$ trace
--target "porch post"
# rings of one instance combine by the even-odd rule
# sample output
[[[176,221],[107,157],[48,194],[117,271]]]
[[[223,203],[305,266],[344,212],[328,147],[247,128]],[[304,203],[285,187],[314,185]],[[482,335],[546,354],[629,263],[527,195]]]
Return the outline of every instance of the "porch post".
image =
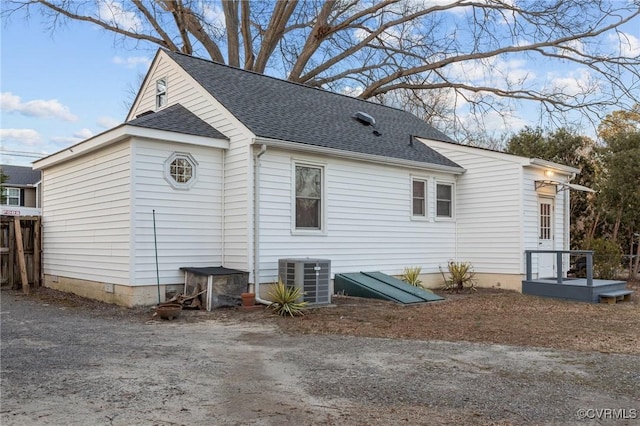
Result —
[[[531,266],[532,252],[529,250],[525,250],[526,260],[526,279],[527,281],[531,281],[532,277],[532,264]]]
[[[586,254],[586,264],[587,282],[587,286],[593,286],[593,252],[591,252]]]
[[[557,251],[559,252],[556,252],[556,260],[557,278],[557,282],[558,284],[562,284],[563,280],[562,279],[562,260],[563,254],[561,251]]]

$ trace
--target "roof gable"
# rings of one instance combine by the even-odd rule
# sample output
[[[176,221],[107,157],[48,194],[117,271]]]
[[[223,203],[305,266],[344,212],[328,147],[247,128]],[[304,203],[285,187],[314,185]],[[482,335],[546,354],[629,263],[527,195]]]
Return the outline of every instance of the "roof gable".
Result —
[[[221,139],[228,139],[226,136],[195,115],[180,104],[175,104],[159,111],[140,115],[136,118],[125,123],[128,125],[152,129],[169,131],[199,136]]]
[[[412,114],[398,109],[278,79],[174,52],[164,52],[169,56],[240,121],[258,137],[280,140],[346,151],[377,155],[451,167],[460,166],[422,143],[413,143],[413,136],[444,141],[453,141],[445,135]],[[353,117],[357,111],[364,112],[377,120],[375,126],[366,125]]]

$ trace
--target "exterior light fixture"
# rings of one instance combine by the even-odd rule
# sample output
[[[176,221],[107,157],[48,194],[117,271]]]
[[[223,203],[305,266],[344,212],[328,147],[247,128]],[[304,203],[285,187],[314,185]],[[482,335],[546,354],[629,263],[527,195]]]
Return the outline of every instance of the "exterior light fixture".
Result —
[[[553,177],[554,176],[554,172],[551,170],[545,170],[544,175],[549,178]]]

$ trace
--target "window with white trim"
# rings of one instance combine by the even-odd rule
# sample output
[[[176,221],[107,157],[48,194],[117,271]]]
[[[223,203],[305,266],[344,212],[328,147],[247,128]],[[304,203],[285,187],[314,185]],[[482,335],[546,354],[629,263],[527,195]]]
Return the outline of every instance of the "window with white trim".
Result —
[[[2,188],[2,203],[0,203],[4,205],[15,206],[20,206],[20,202],[21,190],[20,188]]]
[[[412,216],[426,218],[427,216],[427,181],[419,179],[412,179]]]
[[[305,164],[295,164],[295,230],[323,230],[323,179],[324,167]]]
[[[195,181],[197,169],[197,163],[191,155],[187,153],[181,153],[175,152],[165,162],[164,168],[165,176],[165,180],[172,186],[177,189],[188,189],[193,183]]]
[[[447,183],[436,183],[436,217],[441,218],[453,218],[453,202],[454,188],[453,184]]]
[[[157,109],[161,108],[165,106],[167,102],[167,81],[165,77],[156,81],[156,107]]]

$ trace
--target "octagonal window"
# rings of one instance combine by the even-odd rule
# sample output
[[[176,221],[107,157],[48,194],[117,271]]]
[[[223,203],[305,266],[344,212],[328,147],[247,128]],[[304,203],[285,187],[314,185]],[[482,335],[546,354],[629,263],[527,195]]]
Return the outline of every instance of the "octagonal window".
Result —
[[[165,161],[165,178],[174,188],[181,189],[187,189],[194,183],[196,176],[197,161],[188,153],[174,153]]]

